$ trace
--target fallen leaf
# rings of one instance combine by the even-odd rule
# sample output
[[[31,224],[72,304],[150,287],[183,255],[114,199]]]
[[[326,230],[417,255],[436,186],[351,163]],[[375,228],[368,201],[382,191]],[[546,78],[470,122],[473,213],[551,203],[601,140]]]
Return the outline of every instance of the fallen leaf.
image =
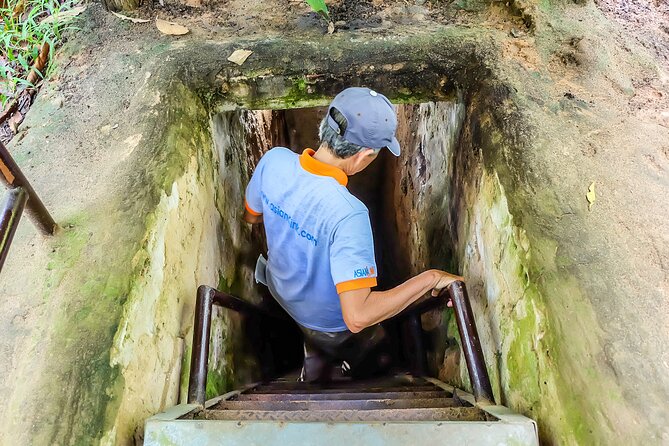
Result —
[[[67,22],[71,20],[82,13],[86,10],[86,6],[79,6],[57,13],[46,18],[40,22],[45,24],[52,23],[56,21],[59,23],[63,23]]]
[[[183,35],[188,33],[189,29],[181,25],[156,18],[156,26],[163,34],[172,35]]]
[[[132,21],[130,22],[135,23],[146,23],[151,21],[149,19],[145,19],[135,18],[123,15],[112,11],[112,14],[122,20]]]
[[[23,0],[19,0],[19,1],[14,8],[12,14],[12,18],[17,18],[21,16],[25,9],[25,1]],[[3,2],[2,8],[6,8],[6,6]]]
[[[333,34],[335,30],[335,26],[334,22],[330,21],[328,25],[327,34]]]
[[[586,194],[586,198],[588,202],[588,210],[591,210],[592,206],[596,200],[595,186],[595,182],[592,182],[590,185]]]
[[[235,50],[228,58],[227,60],[241,66],[253,52],[249,50]]]
[[[20,112],[16,112],[8,121],[9,125],[11,129],[14,134],[18,133],[18,127],[21,123],[23,121],[24,117]]]

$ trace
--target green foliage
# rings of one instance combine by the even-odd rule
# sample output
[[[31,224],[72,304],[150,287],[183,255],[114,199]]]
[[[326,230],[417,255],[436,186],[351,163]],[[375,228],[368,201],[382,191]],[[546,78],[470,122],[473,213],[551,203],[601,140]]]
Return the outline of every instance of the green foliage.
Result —
[[[314,11],[323,17],[326,21],[330,22],[329,11],[324,0],[306,0],[306,1],[312,9]]]
[[[48,43],[51,49],[45,73],[38,73],[40,77],[47,77],[53,72],[53,50],[56,44],[61,40],[62,32],[73,27],[71,23],[72,16],[65,15],[62,19],[58,18],[58,14],[72,8],[74,3],[67,1],[61,4],[58,0],[0,0],[0,16],[2,27],[0,31],[0,109],[4,107],[17,93],[27,87],[32,86],[26,79],[33,63],[37,59],[42,43]],[[53,15],[53,19],[45,20]]]

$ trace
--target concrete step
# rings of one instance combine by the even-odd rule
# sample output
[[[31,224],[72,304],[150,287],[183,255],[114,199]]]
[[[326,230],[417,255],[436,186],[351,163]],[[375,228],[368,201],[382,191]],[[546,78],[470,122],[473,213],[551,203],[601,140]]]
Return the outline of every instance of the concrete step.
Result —
[[[350,400],[373,399],[389,399],[448,398],[453,396],[445,391],[437,390],[438,391],[406,392],[367,392],[345,393],[336,392],[326,393],[294,393],[290,394],[278,393],[243,393],[235,397],[239,400],[262,401],[280,401],[297,400],[302,401],[325,400]]]
[[[194,420],[222,420],[255,421],[302,422],[322,422],[333,423],[356,422],[394,422],[417,421],[487,421],[489,418],[485,412],[475,407],[449,407],[445,408],[424,408],[402,409],[368,410],[233,410],[215,410],[207,409],[195,415]]]
[[[354,380],[350,378],[339,378],[330,382],[325,384],[321,384],[300,382],[297,378],[285,379],[279,379],[266,383],[261,384],[261,386],[284,387],[297,386],[331,388],[345,387],[352,388],[377,387],[408,386],[413,386],[420,385],[424,386],[432,384],[421,378],[416,378],[401,375],[403,376],[396,376],[359,380]]]
[[[313,400],[309,401],[301,400],[275,401],[223,400],[208,410],[258,410],[273,411],[318,410],[366,410],[389,409],[434,408],[440,408],[462,406],[451,398],[421,398],[419,399],[379,399]]]
[[[453,397],[453,388],[445,384],[433,385],[433,380],[407,380],[385,379],[362,382],[343,380],[325,386],[297,383],[292,379],[258,385],[236,392],[231,392],[208,402],[205,408],[193,404],[177,406],[148,420],[145,431],[145,446],[169,444],[184,446],[193,444],[243,446],[253,445],[278,446],[297,444],[309,444],[321,446],[339,446],[343,443],[388,446],[459,444],[487,446],[496,446],[510,444],[538,446],[536,426],[532,421],[501,406],[477,405],[471,395],[458,390],[457,397]]]
[[[439,388],[433,385],[417,386],[378,387],[371,387],[367,388],[361,387],[331,387],[325,388],[318,386],[303,385],[287,386],[280,386],[276,387],[270,385],[266,386],[260,386],[248,391],[250,393],[276,394],[281,393],[306,394],[327,393],[356,393],[360,392],[371,393],[396,392],[427,392],[434,391]]]

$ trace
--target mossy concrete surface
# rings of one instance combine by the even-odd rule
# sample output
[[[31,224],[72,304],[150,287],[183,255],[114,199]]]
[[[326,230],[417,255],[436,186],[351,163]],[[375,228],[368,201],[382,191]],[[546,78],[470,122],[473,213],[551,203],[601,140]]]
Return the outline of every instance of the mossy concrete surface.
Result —
[[[633,96],[666,89],[667,76],[640,47],[616,47],[617,30],[592,7],[529,1],[512,3],[529,25],[521,39],[483,21],[462,26],[398,28],[390,35],[340,32],[324,41],[312,33],[212,41],[195,36],[180,40],[137,31],[130,40],[114,35],[128,24],[111,24],[99,8],[92,6],[80,33],[66,46],[60,78],[44,87],[11,149],[64,230],[55,237],[43,240],[27,222],[23,222],[0,280],[3,334],[0,391],[6,403],[0,411],[3,438],[14,444],[128,444],[141,440],[143,419],[184,397],[184,372],[188,366],[195,287],[199,284],[220,285],[257,301],[251,278],[253,250],[250,229],[241,223],[241,192],[260,150],[243,148],[233,134],[247,134],[237,113],[218,115],[237,106],[265,108],[322,104],[346,85],[366,84],[402,101],[451,100],[449,108],[417,109],[422,126],[415,142],[443,143],[448,150],[405,160],[413,189],[424,191],[409,220],[415,243],[406,249],[416,255],[406,269],[429,267],[457,268],[467,278],[497,398],[500,402],[537,419],[546,444],[660,444],[669,440],[666,423],[669,394],[666,319],[667,309],[667,193],[666,128],[635,110]],[[234,315],[223,314],[214,326],[210,394],[254,377]],[[443,377],[467,385],[462,365],[433,351]],[[241,68],[225,60],[239,46],[255,51]],[[585,193],[595,180],[598,199],[589,211]],[[431,135],[445,118],[452,133]],[[262,112],[244,117],[261,125]],[[432,315],[434,327],[449,318]]]

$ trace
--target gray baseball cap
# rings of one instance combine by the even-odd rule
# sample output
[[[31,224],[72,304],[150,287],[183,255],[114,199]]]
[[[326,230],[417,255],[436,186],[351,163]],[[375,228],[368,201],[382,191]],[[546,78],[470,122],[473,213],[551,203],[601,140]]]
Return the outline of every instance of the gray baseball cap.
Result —
[[[383,95],[369,88],[357,87],[350,87],[339,93],[329,105],[327,118],[329,126],[338,133],[347,141],[353,144],[374,149],[379,149],[386,147],[396,156],[400,156],[400,145],[395,136],[397,121],[395,110],[391,102]],[[342,136],[338,125],[330,114],[331,108],[335,108],[347,119],[347,126]]]

